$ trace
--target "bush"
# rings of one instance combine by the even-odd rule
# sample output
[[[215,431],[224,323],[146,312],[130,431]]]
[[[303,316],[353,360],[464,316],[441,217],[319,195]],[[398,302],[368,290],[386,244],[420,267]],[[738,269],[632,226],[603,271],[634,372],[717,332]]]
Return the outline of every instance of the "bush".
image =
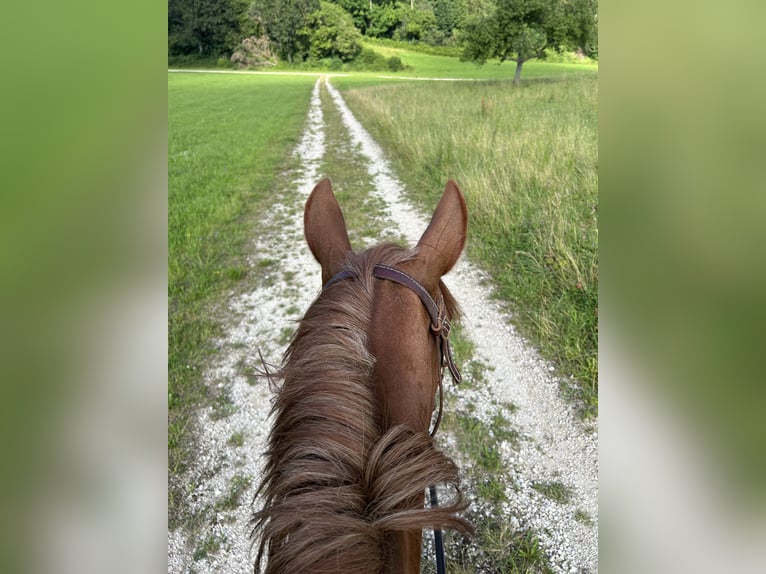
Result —
[[[356,70],[377,71],[384,71],[388,69],[388,64],[386,58],[379,53],[373,50],[364,48],[352,63],[352,68]]]
[[[401,60],[398,56],[393,56],[387,59],[387,63],[388,69],[394,72],[404,70],[405,67]]]
[[[343,67],[343,62],[340,58],[336,57],[332,57],[329,61],[327,65],[328,69],[332,71],[338,71],[342,69]]]
[[[583,51],[578,49],[577,52],[565,51],[557,51],[554,49],[550,48],[545,50],[545,60],[554,63],[579,64],[593,64],[595,61],[584,54]]]
[[[436,20],[433,12],[426,10],[417,10],[405,11],[402,18],[402,24],[400,34],[401,39],[408,40],[418,40],[426,38],[436,30]]]
[[[397,29],[402,24],[403,4],[398,3],[396,4],[372,4],[369,17],[370,21],[366,33],[368,36],[377,37],[391,37]]]
[[[322,1],[320,9],[309,15],[306,21],[306,26],[299,31],[298,35],[302,42],[307,45],[310,58],[316,60],[329,57],[333,58],[337,57],[343,61],[351,61],[361,50],[361,34],[355,26],[351,16],[338,5]]]

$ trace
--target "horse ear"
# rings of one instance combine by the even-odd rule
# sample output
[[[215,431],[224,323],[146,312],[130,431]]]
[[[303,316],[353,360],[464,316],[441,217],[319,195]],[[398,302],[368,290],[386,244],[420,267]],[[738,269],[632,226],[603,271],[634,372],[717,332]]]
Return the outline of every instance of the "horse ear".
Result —
[[[430,223],[417,244],[418,250],[418,257],[423,275],[423,280],[427,287],[435,288],[440,278],[450,270],[457,261],[465,245],[467,230],[467,209],[464,197],[454,181],[449,180],[433,215]]]
[[[304,214],[304,230],[306,239],[310,249],[316,259],[322,267],[322,278],[323,284],[340,271],[347,255],[351,250],[344,218],[339,205],[333,193],[331,183],[328,178],[324,178],[313,189],[306,203]]]

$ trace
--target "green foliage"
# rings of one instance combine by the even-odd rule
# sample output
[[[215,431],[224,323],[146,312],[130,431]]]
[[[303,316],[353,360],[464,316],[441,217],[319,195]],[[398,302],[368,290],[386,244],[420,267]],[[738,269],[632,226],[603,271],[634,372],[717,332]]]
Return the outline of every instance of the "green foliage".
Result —
[[[369,24],[366,31],[366,35],[374,37],[393,37],[394,31],[401,26],[402,18],[402,8],[404,5],[400,3],[387,3],[383,4],[373,4],[369,14]]]
[[[250,8],[251,6],[251,0],[230,0],[232,6],[237,16],[238,22],[238,27],[231,30],[232,45],[236,45],[244,38],[253,36],[258,37],[262,36],[265,32],[260,21],[252,16]]]
[[[168,472],[174,477],[184,469],[192,452],[193,416],[200,404],[215,402],[218,414],[225,415],[228,407],[225,395],[211,398],[200,378],[217,325],[214,308],[241,279],[241,273],[232,270],[244,266],[245,240],[253,230],[246,221],[272,199],[274,174],[282,167],[302,128],[314,78],[294,77],[263,77],[174,73],[168,77]],[[172,524],[184,513],[184,493],[171,484],[169,496],[169,518]]]
[[[220,67],[219,62],[220,58],[213,56],[203,56],[201,57],[195,53],[189,54],[178,54],[174,55],[170,54],[168,57],[168,66],[172,68],[215,68]]]
[[[337,4],[350,14],[353,20],[354,24],[362,33],[366,33],[370,15],[370,4],[369,0],[337,0]]]
[[[547,562],[544,550],[540,547],[538,537],[531,531],[526,531],[518,532],[513,535],[509,546],[510,554],[508,557],[508,572],[530,574],[534,573],[549,574],[553,572]]]
[[[237,51],[236,65],[249,67],[272,62],[270,56],[250,58],[243,46],[245,39],[267,36],[270,40],[274,54],[291,65],[309,59],[313,61],[336,57],[347,63],[359,53],[357,31],[366,37],[418,42],[428,46],[460,46],[465,41],[463,58],[481,64],[492,58],[516,60],[520,65],[530,58],[544,58],[552,50],[580,48],[588,57],[597,57],[598,49],[595,14],[597,9],[596,0],[498,0],[496,8],[494,0],[427,0],[411,8],[409,3],[394,0],[372,3],[368,0],[333,0],[323,9],[319,0],[168,0],[168,47],[169,61],[178,56],[194,54],[202,66],[209,58],[226,57]],[[346,13],[353,24],[349,28]],[[313,16],[318,10],[322,16]]]
[[[560,482],[534,482],[531,487],[547,498],[561,504],[568,503],[571,499],[573,495],[572,489]]]
[[[298,34],[307,47],[308,54],[312,60],[335,57],[343,61],[349,61],[358,55],[361,50],[361,34],[355,26],[351,16],[340,6],[322,0],[319,10],[311,14],[306,18],[305,25]]]
[[[398,56],[392,56],[387,59],[387,65],[388,69],[395,72],[400,71],[405,69],[405,67],[401,60]]]
[[[407,67],[399,56],[394,55],[386,57],[384,54],[369,48],[363,48],[355,59],[347,65],[348,69],[355,71],[362,71],[379,72],[390,71],[395,72],[407,69]]]
[[[351,64],[350,68],[354,70],[375,71],[385,71],[387,68],[387,62],[385,56],[371,49],[363,48],[355,60]]]
[[[549,48],[545,50],[545,61],[553,63],[578,64],[591,65],[595,63],[594,59],[588,56],[583,52],[560,51]]]
[[[465,0],[434,0],[433,11],[436,26],[446,37],[450,37],[456,29],[462,28],[467,12]]]
[[[340,71],[343,67],[343,61],[338,57],[332,57],[327,63],[327,68],[332,71]]]
[[[193,54],[200,56],[217,56],[233,47],[238,42],[237,33],[243,21],[242,14],[244,7],[238,0],[168,0],[168,55]]]
[[[368,0],[331,0],[332,8],[321,8],[320,0],[168,0],[168,53],[170,58],[194,53],[203,65],[207,58],[226,57],[233,52],[239,52],[237,64],[241,66],[260,65],[264,60],[253,63],[243,56],[243,39],[266,36],[271,40],[274,53],[290,64],[336,56],[345,61],[351,60],[358,52],[344,13],[349,15],[355,29],[368,38],[383,38],[433,46],[457,46],[467,41],[463,57],[481,64],[491,58],[514,59],[520,62],[536,57],[545,57],[545,49],[580,48],[588,57],[597,57],[598,47],[595,17],[598,0],[498,0],[496,8],[494,0],[429,0],[418,2],[412,9],[409,3],[395,0],[372,3]],[[323,16],[309,18],[319,9]]]
[[[368,45],[377,46],[388,48],[394,48],[400,51],[405,50],[409,52],[415,52],[419,54],[424,54],[440,56],[459,57],[462,49],[456,46],[436,45],[421,41],[408,41],[396,40],[384,38],[366,38],[364,42]]]
[[[431,36],[437,28],[435,16],[432,9],[411,9],[409,5],[401,2],[373,4],[369,12],[369,24],[366,30],[367,37],[392,38],[398,40],[419,40]]]
[[[597,37],[597,9],[596,0],[497,0],[496,10],[484,15],[472,18],[465,28],[466,43],[461,58],[482,65],[489,59],[510,60],[517,62],[515,82],[519,82],[523,62],[536,58],[544,58],[547,50],[575,49],[593,45],[593,38]]]
[[[276,45],[279,56],[289,62],[302,59],[306,55],[305,48],[301,43],[298,32],[306,26],[308,16],[320,9],[320,0],[255,0],[251,6],[251,14],[262,22],[266,32],[271,41]]]
[[[512,90],[508,82],[442,85],[435,91],[432,86],[406,84],[345,91],[347,102],[358,117],[367,118],[367,127],[388,152],[396,170],[425,207],[439,199],[433,195],[449,176],[459,181],[469,206],[469,253],[485,265],[493,279],[499,298],[512,303],[519,330],[536,344],[544,355],[558,364],[563,375],[574,378],[570,390],[586,414],[597,412],[598,307],[598,195],[597,78],[584,76],[563,80],[537,82]],[[534,69],[556,68],[561,65],[539,63]]]
[[[432,34],[436,27],[436,19],[434,13],[429,10],[419,10],[421,9],[410,10],[408,8],[400,11],[401,17],[401,25],[398,31],[398,35],[401,39],[410,40],[419,40],[427,37]]]

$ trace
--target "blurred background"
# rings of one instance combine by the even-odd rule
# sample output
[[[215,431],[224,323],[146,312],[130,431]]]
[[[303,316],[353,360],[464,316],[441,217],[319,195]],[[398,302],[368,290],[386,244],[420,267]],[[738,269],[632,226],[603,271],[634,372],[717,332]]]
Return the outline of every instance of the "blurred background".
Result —
[[[600,558],[604,572],[754,572],[763,569],[766,498],[766,379],[763,368],[766,313],[766,163],[766,119],[763,75],[755,69],[763,51],[755,35],[765,9],[758,3],[679,2],[670,4],[651,1],[647,3],[600,3],[601,50],[599,119],[600,281]]]
[[[167,354],[166,237],[166,4],[141,1],[121,4],[93,2],[17,4],[5,7],[0,23],[3,62],[0,95],[0,197],[0,438],[3,572],[145,572],[162,570],[166,543],[166,358]]]
[[[766,301],[766,176],[766,96],[761,67],[764,8],[755,2],[604,2],[600,3],[600,401],[601,569],[605,572],[761,572],[766,552],[766,389],[764,373]],[[0,441],[3,553],[8,571],[145,572],[166,567],[166,236],[166,4],[145,2],[117,5],[81,1],[66,5],[46,3],[7,8],[0,24],[4,58],[0,112],[2,128],[0,234]]]

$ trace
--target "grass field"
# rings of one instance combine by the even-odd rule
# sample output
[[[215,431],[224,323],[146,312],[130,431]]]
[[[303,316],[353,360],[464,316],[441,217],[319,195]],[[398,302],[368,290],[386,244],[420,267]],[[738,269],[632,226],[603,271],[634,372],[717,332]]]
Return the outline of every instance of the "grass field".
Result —
[[[213,309],[225,298],[224,293],[246,274],[242,260],[243,246],[248,234],[247,219],[269,200],[269,193],[275,174],[282,168],[302,129],[314,78],[230,76],[194,74],[168,74],[168,188],[169,214],[168,292],[169,300],[168,385],[168,462],[170,476],[182,472],[190,447],[190,414],[193,408],[205,400],[205,389],[199,380],[217,323],[212,315]],[[174,516],[175,497],[171,490],[169,516]]]
[[[448,177],[457,179],[466,196],[470,210],[469,253],[483,263],[495,279],[498,297],[510,303],[520,330],[580,384],[566,387],[582,400],[585,413],[597,413],[597,321],[598,291],[597,78],[589,73],[557,80],[531,80],[515,88],[509,82],[455,83],[403,83],[356,88],[357,78],[337,78],[332,81],[343,89],[349,105],[389,154],[408,189],[426,209],[439,198],[435,195]]]
[[[406,69],[395,72],[386,70],[374,72],[355,71],[341,70],[331,71],[320,63],[303,62],[294,64],[280,63],[268,71],[287,72],[294,71],[320,74],[327,73],[352,74],[354,78],[377,78],[387,75],[388,79],[433,78],[456,78],[468,80],[501,80],[513,78],[516,62],[508,61],[500,63],[496,60],[491,60],[481,67],[471,62],[462,62],[456,57],[430,54],[409,49],[383,41],[366,39],[363,44],[366,49],[370,49],[387,58],[394,56],[399,57]],[[598,63],[560,63],[532,60],[524,64],[522,79],[539,78],[559,78],[566,76],[598,75]],[[200,60],[193,57],[174,57],[170,68],[231,68],[227,59],[219,62],[214,59]]]
[[[366,46],[387,57],[398,56],[407,69],[396,73],[387,73],[393,77],[404,77],[437,78],[435,77],[493,80],[513,78],[515,67],[515,62],[507,61],[500,64],[497,60],[491,61],[480,67],[471,62],[463,62],[454,57],[427,54],[373,42]],[[533,60],[524,64],[521,78],[560,77],[568,75],[596,74],[598,69],[597,64],[575,64],[553,63]]]

